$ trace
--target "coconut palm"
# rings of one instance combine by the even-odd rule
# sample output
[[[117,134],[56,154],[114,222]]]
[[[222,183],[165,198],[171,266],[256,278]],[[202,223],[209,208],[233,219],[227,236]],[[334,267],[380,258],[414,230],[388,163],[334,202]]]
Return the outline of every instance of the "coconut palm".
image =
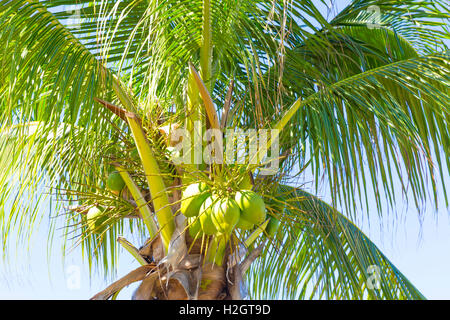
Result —
[[[107,274],[114,270],[120,247],[132,254],[141,265],[94,296],[93,299],[114,299],[123,287],[139,281],[133,299],[242,299],[246,298],[417,299],[425,298],[353,222],[359,212],[383,214],[383,202],[393,206],[402,193],[419,208],[423,200],[437,201],[437,189],[442,187],[450,165],[449,102],[449,54],[447,46],[449,10],[446,1],[397,1],[355,0],[331,19],[324,17],[318,8],[326,2],[302,0],[282,1],[223,0],[157,1],[125,1],[5,0],[0,2],[0,180],[1,228],[4,252],[8,250],[8,235],[15,233],[28,237],[42,216],[41,202],[47,197],[54,199],[58,219],[52,219],[51,235],[62,231],[64,248],[80,245],[91,269],[100,268]],[[210,141],[194,140],[208,129],[240,129],[248,133],[247,144],[259,142],[256,153],[242,147],[243,164],[198,159],[191,146],[206,150]],[[236,194],[249,190],[264,200],[263,219],[239,228],[245,210],[240,206],[233,218],[226,218]],[[304,174],[308,170],[316,182],[326,179],[334,203],[328,204],[304,188]],[[211,210],[195,211],[190,218],[183,206],[195,201],[206,207],[204,194],[213,194]],[[220,142],[233,144],[240,139],[222,133],[214,137],[213,156],[221,155]],[[215,232],[208,235],[200,216],[211,211]],[[126,233],[142,240],[134,245],[122,236]],[[195,182],[202,186],[197,193],[186,192]],[[369,198],[374,198],[378,208],[369,208]],[[264,170],[276,163],[276,171],[269,174]],[[174,135],[184,128],[182,139]],[[273,129],[263,138],[264,129]]]

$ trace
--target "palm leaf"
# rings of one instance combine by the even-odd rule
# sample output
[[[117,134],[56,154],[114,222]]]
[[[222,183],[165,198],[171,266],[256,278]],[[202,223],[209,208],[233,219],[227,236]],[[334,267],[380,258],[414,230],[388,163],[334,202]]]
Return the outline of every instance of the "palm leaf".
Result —
[[[394,31],[416,47],[422,53],[427,53],[438,50],[445,50],[447,47],[444,40],[449,38],[448,33],[441,29],[446,25],[450,16],[450,12],[446,1],[420,1],[416,0],[394,1],[368,0],[354,1],[339,13],[330,23],[333,25],[370,26],[374,28],[388,29]],[[379,18],[375,17],[376,9],[379,13]],[[376,25],[374,25],[374,20],[379,20]]]
[[[255,299],[270,299],[276,295],[284,299],[324,298],[329,299],[424,299],[424,297],[364,233],[343,215],[316,197],[302,190],[280,184],[277,195],[278,201],[286,203],[286,214],[281,219],[282,225],[278,233],[278,239],[265,248],[260,258],[251,266],[248,277],[249,289]]]
[[[427,166],[434,196],[436,197],[435,167],[443,174],[440,158],[443,151],[447,162],[449,158],[447,153],[449,137],[448,126],[449,77],[447,71],[450,57],[448,53],[437,53],[424,56],[414,56],[412,51],[412,56],[356,73],[349,71],[349,75],[332,83],[323,83],[320,89],[295,101],[275,126],[278,129],[291,128],[297,133],[288,137],[289,129],[285,133],[281,140],[285,147],[294,145],[299,152],[306,144],[310,149],[310,154],[297,153],[302,164],[305,160],[302,156],[313,155],[313,167],[324,167],[329,177],[331,190],[341,189],[335,194],[350,209],[355,208],[354,196],[352,192],[355,188],[367,198],[366,181],[370,180],[379,206],[380,192],[377,180],[381,178],[382,186],[391,204],[395,202],[393,187],[393,171],[404,186],[410,183],[416,205],[425,198],[425,187],[422,166]],[[363,161],[367,161],[371,176],[367,178],[359,172]],[[400,156],[407,172],[402,172],[400,168],[390,162]],[[433,152],[438,162],[434,163],[430,160]]]

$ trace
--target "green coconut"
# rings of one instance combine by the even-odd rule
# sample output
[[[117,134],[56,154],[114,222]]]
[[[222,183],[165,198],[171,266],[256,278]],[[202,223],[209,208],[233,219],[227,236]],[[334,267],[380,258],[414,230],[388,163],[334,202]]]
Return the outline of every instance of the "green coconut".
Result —
[[[105,223],[108,218],[100,207],[93,207],[88,210],[88,211],[86,216],[87,220],[88,227],[91,232],[96,234],[100,234],[104,232],[107,228],[107,226]]]
[[[197,238],[201,236],[202,234],[202,232],[200,220],[198,217],[189,217],[187,219],[189,231],[190,236],[193,238]]]
[[[198,215],[200,207],[207,197],[208,198],[210,196],[207,185],[203,183],[195,183],[190,185],[183,191],[182,196],[181,206],[180,211],[187,217],[194,217]]]
[[[240,209],[236,202],[233,198],[222,198],[216,202],[212,211],[212,221],[214,225],[219,233],[230,234],[235,226],[238,222],[240,218]]]
[[[249,230],[253,228],[254,226],[254,224],[248,221],[241,217],[243,216],[241,215],[239,220],[237,224],[236,223],[236,228],[238,228],[242,230]]]
[[[210,196],[206,198],[206,199],[201,205],[199,212],[199,217],[198,215],[200,222],[202,231],[207,235],[213,235],[217,233],[217,230],[212,220],[212,211],[216,201],[216,197],[214,196]]]
[[[265,230],[270,238],[273,238],[276,234],[279,228],[280,224],[280,220],[274,217],[270,217],[270,219],[267,225]]]
[[[115,171],[111,173],[110,173],[107,179],[106,183],[106,187],[110,190],[114,192],[120,192],[125,187],[125,183],[119,172]]]
[[[236,193],[235,199],[238,205],[241,210],[241,217],[248,222],[255,224],[260,224],[265,220],[266,216],[266,210],[264,201],[261,196],[254,192],[250,190],[241,190]]]

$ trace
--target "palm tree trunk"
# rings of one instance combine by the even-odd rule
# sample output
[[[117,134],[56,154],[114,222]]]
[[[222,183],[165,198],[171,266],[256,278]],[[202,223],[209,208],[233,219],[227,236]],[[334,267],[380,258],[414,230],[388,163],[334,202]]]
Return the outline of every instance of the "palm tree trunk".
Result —
[[[140,285],[134,293],[132,298],[136,300],[241,300],[246,293],[242,274],[248,267],[248,258],[239,265],[236,253],[231,254],[228,246],[222,265],[211,263],[204,259],[204,245],[200,239],[195,240],[187,234],[186,239],[186,245],[190,250],[175,267],[164,263],[164,249],[160,236],[153,240],[148,240],[144,246],[140,248],[139,253],[149,264],[140,267],[115,282],[91,298],[95,300],[107,300],[116,294],[123,288],[134,282],[140,281]],[[254,259],[256,255],[250,255],[250,264]]]

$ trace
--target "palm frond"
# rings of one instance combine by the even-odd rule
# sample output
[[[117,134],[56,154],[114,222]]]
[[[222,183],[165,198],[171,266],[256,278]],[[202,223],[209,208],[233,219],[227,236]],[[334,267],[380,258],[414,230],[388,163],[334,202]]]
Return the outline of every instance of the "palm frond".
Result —
[[[442,1],[405,1],[397,2],[375,1],[354,1],[326,26],[305,38],[293,38],[287,47],[283,65],[274,64],[264,75],[264,81],[252,76],[252,82],[262,82],[258,95],[267,100],[260,103],[265,118],[290,118],[290,122],[279,122],[277,128],[282,130],[280,140],[280,152],[291,152],[292,156],[283,164],[293,169],[301,167],[312,157],[311,170],[318,181],[325,172],[335,199],[351,210],[368,202],[363,200],[358,203],[353,199],[367,199],[369,192],[374,192],[380,212],[381,194],[387,197],[389,204],[394,205],[396,198],[392,186],[398,177],[405,193],[407,189],[412,189],[414,203],[418,206],[427,200],[426,191],[427,185],[431,185],[433,201],[437,198],[435,177],[439,171],[445,196],[446,185],[443,179],[446,175],[444,161],[448,165],[448,105],[449,87],[448,66],[449,58],[446,44],[440,43],[450,36],[444,29],[449,17],[448,7]],[[383,18],[378,27],[369,27],[373,20],[371,6],[378,6]],[[254,127],[259,124],[249,114],[244,118],[248,127]],[[370,174],[365,176],[363,166],[370,167]],[[294,105],[288,110],[282,106]]]
[[[450,12],[447,1],[421,1],[415,0],[393,1],[371,0],[354,1],[339,13],[329,24],[337,26],[363,26],[375,29],[386,29],[394,31],[416,47],[420,52],[425,54],[435,51],[447,50],[448,47],[444,40],[449,38],[449,34],[442,29],[447,25],[450,18]]]
[[[76,38],[69,28],[61,23],[51,11],[38,1],[13,0],[0,2],[0,58],[0,135],[9,137],[1,141],[2,154],[7,158],[0,176],[5,191],[0,196],[0,203],[8,205],[8,210],[2,214],[2,237],[5,247],[8,234],[18,227],[21,235],[30,236],[35,225],[40,221],[38,201],[30,201],[35,198],[41,199],[49,196],[56,201],[56,210],[61,210],[63,205],[77,200],[68,190],[84,194],[92,191],[93,186],[103,186],[110,159],[102,161],[104,152],[117,155],[111,146],[117,145],[124,127],[119,119],[113,117],[101,104],[94,102],[94,97],[100,97],[113,101],[112,72],[106,69],[99,56],[92,53],[93,47]],[[20,181],[10,179],[14,172],[20,172]],[[69,218],[64,225],[68,227],[73,221]],[[28,225],[23,222],[26,216],[30,217]]]
[[[392,187],[393,175],[399,177],[403,186],[410,185],[416,205],[425,198],[426,188],[422,181],[430,181],[435,198],[436,194],[435,169],[444,175],[441,159],[443,153],[448,167],[449,161],[449,142],[448,121],[449,81],[448,66],[450,61],[448,52],[417,56],[412,48],[403,45],[397,48],[404,55],[398,60],[390,58],[385,61],[369,61],[366,70],[357,71],[357,64],[350,62],[342,62],[343,57],[335,60],[340,66],[321,77],[323,81],[315,88],[310,86],[309,93],[304,87],[293,85],[295,77],[285,78],[290,81],[292,93],[300,90],[300,96],[277,125],[278,129],[288,127],[281,140],[285,147],[296,145],[298,158],[302,163],[309,156],[313,157],[313,168],[324,168],[330,179],[330,187],[333,191],[339,186],[341,194],[336,193],[349,209],[355,208],[354,195],[351,190],[357,190],[367,198],[366,183],[370,180],[379,205],[380,189],[386,192],[391,204],[395,203],[395,197]],[[371,177],[367,179],[361,171],[363,161],[367,161]],[[406,172],[402,172],[393,159],[401,159]],[[313,74],[306,79],[313,78],[320,69],[314,66]],[[423,167],[428,168],[428,177],[423,176]],[[310,148],[309,153],[301,152],[306,146]],[[432,156],[437,159],[436,163],[431,161]]]
[[[363,232],[343,215],[313,195],[296,188],[280,185],[277,191],[277,202],[286,203],[286,213],[280,217],[282,223],[276,240],[265,248],[260,258],[251,266],[248,277],[249,281],[249,291],[254,299],[270,299],[275,296],[285,299],[403,299],[424,299],[424,297]]]
[[[117,203],[117,197],[104,189],[110,162],[113,161],[107,156],[117,156],[114,137],[99,136],[97,132],[62,123],[54,131],[54,126],[43,121],[36,121],[1,128],[0,133],[0,147],[2,151],[0,158],[2,194],[0,196],[0,204],[5,210],[0,214],[3,257],[8,255],[9,235],[16,232],[28,240],[43,217],[42,213],[49,211],[42,206],[49,203],[43,200],[50,199],[54,206],[51,210],[57,213],[50,221],[49,230],[49,241],[54,235],[55,228],[65,230],[62,235],[65,240],[61,245],[66,249],[72,244],[80,243],[94,250],[87,257],[91,266],[95,260],[98,265],[104,265],[104,257],[109,257],[115,248],[102,247],[94,251],[99,239],[88,234],[84,214],[72,212],[66,209],[81,202],[87,205],[94,204],[92,199],[100,197],[106,206],[113,204],[117,208],[115,217],[111,218],[112,229],[106,233],[112,236],[114,243],[118,230],[123,230],[124,223],[112,224],[117,218],[134,212],[135,208],[125,201]],[[91,141],[92,145],[83,148],[83,141]],[[108,270],[111,263],[103,266]],[[95,151],[103,148],[103,152]]]

